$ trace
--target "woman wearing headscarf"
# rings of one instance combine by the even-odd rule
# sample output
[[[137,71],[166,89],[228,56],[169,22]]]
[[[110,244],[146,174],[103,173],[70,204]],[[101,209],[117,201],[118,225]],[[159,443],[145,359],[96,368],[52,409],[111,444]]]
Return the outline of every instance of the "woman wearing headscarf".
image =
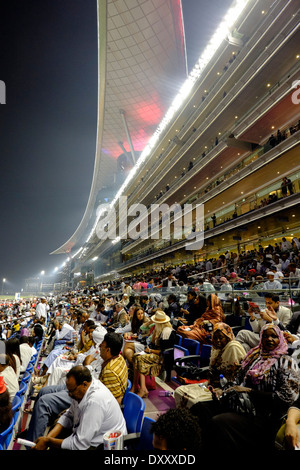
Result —
[[[275,437],[282,420],[288,409],[298,399],[300,387],[300,373],[296,360],[287,354],[288,347],[281,330],[275,324],[267,324],[261,329],[259,345],[248,352],[243,361],[233,385],[222,392],[221,403],[227,403],[227,409],[224,413],[224,408],[218,406],[219,402],[215,400],[210,412],[210,420],[208,414],[202,413],[201,404],[197,403],[190,410],[197,415],[202,426],[205,430],[204,434],[209,447],[212,436],[218,441],[219,450],[237,450],[254,448],[264,450],[274,450]]]
[[[231,327],[222,321],[214,325],[212,340],[212,348],[209,367],[209,372],[208,376],[209,382],[213,387],[220,387],[220,383],[219,379],[221,374],[230,382],[232,382],[240,368],[242,361],[246,355],[246,352],[241,344],[236,340]]]
[[[212,338],[212,348],[208,372],[204,372],[203,379],[207,379],[208,383],[204,385],[209,385],[220,388],[220,373],[226,378],[228,382],[232,382],[240,369],[241,363],[244,358],[246,353],[243,347],[235,338],[231,327],[223,322],[215,323]],[[174,397],[177,406],[185,406],[189,407],[196,403],[203,394],[203,390],[199,386],[199,384],[190,384],[186,385],[182,385],[175,390]]]
[[[207,307],[205,311],[200,318],[196,319],[192,325],[186,326],[179,326],[176,332],[184,338],[190,338],[199,341],[203,344],[212,344],[212,332],[214,323],[225,322],[225,316],[219,299],[216,294],[211,294],[206,299],[207,303]]]
[[[160,375],[163,364],[163,351],[174,346],[176,337],[170,321],[170,317],[167,316],[164,311],[158,309],[151,318],[151,320],[155,325],[154,331],[153,331],[150,345],[146,347],[144,351],[147,354],[141,354],[137,353],[133,357],[134,374],[131,392],[136,393],[142,397],[148,397],[148,392],[145,377],[148,376],[156,377]],[[140,383],[140,389],[137,388]]]

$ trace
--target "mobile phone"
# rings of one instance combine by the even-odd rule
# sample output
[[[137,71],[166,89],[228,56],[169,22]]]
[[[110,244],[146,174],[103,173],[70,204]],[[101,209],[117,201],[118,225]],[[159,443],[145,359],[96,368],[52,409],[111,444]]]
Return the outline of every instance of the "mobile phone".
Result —
[[[260,310],[259,306],[255,303],[253,302],[249,302],[249,305],[255,317],[260,318]]]

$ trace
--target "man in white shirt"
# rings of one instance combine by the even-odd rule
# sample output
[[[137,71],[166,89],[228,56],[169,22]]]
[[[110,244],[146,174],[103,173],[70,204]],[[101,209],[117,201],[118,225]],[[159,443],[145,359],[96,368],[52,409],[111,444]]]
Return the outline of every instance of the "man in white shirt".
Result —
[[[126,435],[127,433],[126,423],[121,409],[117,401],[107,387],[98,380],[92,377],[89,370],[83,366],[76,366],[71,369],[67,375],[66,384],[69,396],[72,398],[71,406],[59,419],[57,423],[47,436],[38,438],[36,442],[35,450],[45,450],[48,448],[68,450],[87,450],[91,448],[96,448],[103,443],[103,437],[106,432],[113,430],[117,430]],[[70,435],[62,439],[58,436],[64,431],[68,431]]]
[[[292,316],[292,312],[289,308],[279,305],[279,295],[272,293],[265,293],[265,301],[266,309],[261,310],[256,316],[250,307],[249,311],[250,319],[250,325],[253,331],[247,330],[240,330],[236,336],[236,340],[242,344],[246,352],[259,344],[259,337],[261,329],[266,323],[272,323],[276,325],[280,323],[284,327],[286,327]]]
[[[274,279],[275,275],[276,274],[272,271],[268,271],[266,275],[267,279],[267,280],[264,284],[264,290],[269,291],[282,289],[282,285],[279,281]]]
[[[285,237],[282,238],[281,247],[281,251],[290,251],[292,248],[292,244],[288,240],[287,241]]]
[[[22,336],[20,339],[20,347],[19,345],[20,351],[21,360],[20,373],[25,372],[26,369],[32,357],[37,351],[34,347],[33,345],[34,341],[34,337]]]
[[[47,318],[48,311],[47,306],[47,302],[45,297],[42,297],[36,307],[35,312],[36,317],[39,319],[42,317],[45,319],[46,322]]]

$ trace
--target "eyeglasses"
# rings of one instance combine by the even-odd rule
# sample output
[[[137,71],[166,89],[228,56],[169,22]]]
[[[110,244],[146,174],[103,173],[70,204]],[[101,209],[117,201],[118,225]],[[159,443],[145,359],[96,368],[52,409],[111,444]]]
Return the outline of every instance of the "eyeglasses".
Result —
[[[73,390],[68,390],[69,397],[70,396],[74,395],[74,393],[80,385],[83,385],[81,384],[77,385]]]

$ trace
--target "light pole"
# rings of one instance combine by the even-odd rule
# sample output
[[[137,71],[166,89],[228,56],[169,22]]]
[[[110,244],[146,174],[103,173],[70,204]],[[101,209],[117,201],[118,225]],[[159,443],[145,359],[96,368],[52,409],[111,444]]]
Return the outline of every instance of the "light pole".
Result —
[[[3,296],[4,287],[5,281],[6,283],[6,278],[3,278],[2,281],[2,294]]]
[[[43,280],[41,278],[40,289],[40,293],[42,293]],[[43,269],[41,272],[41,276],[42,276],[46,273],[45,272]]]

